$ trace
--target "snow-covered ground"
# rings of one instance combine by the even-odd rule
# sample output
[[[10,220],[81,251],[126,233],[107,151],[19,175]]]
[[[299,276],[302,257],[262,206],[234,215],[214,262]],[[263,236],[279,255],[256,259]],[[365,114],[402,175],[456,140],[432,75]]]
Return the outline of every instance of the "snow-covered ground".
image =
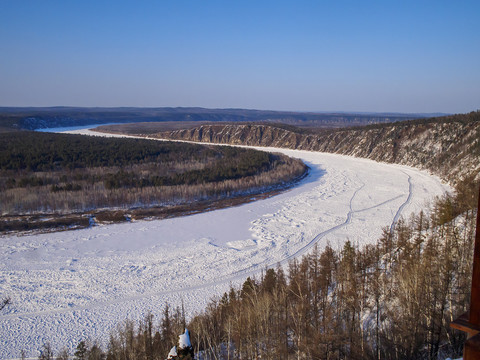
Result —
[[[0,313],[0,359],[17,358],[23,348],[29,356],[38,356],[38,349],[48,340],[56,350],[64,346],[74,348],[80,340],[88,338],[106,341],[110,330],[125,319],[140,319],[149,311],[159,317],[165,304],[176,306],[183,301],[189,314],[201,311],[210,298],[227,291],[230,285],[243,282],[246,277],[305,253],[316,243],[322,248],[328,243],[337,249],[348,239],[359,244],[374,243],[385,226],[390,227],[398,218],[423,209],[426,203],[450,188],[435,177],[409,167],[377,163],[373,161],[329,154],[281,149],[269,149],[299,158],[311,167],[310,175],[293,189],[274,197],[235,207],[180,218],[109,225],[80,230],[0,239],[0,295],[11,297],[13,303]]]

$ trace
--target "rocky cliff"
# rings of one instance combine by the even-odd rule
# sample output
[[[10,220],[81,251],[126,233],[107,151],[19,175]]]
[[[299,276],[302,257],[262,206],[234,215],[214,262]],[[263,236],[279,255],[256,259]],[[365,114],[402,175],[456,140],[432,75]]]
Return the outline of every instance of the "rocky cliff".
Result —
[[[479,177],[480,165],[480,112],[476,111],[468,114],[417,120],[347,129],[324,130],[319,133],[307,133],[291,128],[281,126],[248,124],[240,125],[206,125],[190,129],[159,133],[155,136],[161,138],[202,142],[289,148],[334,153],[366,158],[378,161],[412,166],[429,171],[452,183],[468,177]]]

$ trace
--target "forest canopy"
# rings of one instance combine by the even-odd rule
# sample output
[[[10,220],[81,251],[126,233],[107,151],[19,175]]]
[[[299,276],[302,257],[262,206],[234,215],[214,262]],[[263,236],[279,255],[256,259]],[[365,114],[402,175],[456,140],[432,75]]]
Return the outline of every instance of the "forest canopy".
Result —
[[[235,147],[204,145],[142,139],[108,138],[104,137],[19,131],[11,133],[0,133],[0,209],[4,223],[7,216],[16,216],[28,214],[69,214],[108,208],[123,209],[175,206],[200,201],[213,201],[269,191],[285,186],[305,173],[306,167],[302,162],[282,155]]]

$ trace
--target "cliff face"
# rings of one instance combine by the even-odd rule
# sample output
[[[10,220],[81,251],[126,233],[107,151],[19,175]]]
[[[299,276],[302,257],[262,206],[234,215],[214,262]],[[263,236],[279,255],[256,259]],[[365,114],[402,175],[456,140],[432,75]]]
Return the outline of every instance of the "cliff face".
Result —
[[[355,156],[385,162],[412,166],[429,171],[452,183],[471,175],[478,178],[480,169],[480,114],[479,111],[464,115],[457,115],[443,118],[414,121],[351,129],[330,130],[319,134],[305,134],[271,125],[206,125],[191,129],[160,133],[155,137],[170,139],[214,143],[275,147],[326,152]]]

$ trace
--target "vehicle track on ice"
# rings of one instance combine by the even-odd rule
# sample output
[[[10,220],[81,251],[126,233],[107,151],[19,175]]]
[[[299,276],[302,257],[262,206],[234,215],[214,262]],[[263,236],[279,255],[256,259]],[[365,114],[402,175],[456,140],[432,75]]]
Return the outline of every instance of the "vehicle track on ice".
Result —
[[[406,201],[403,203],[401,205],[398,209],[393,219],[392,223],[390,227],[390,234],[392,234],[394,230],[395,226],[399,219],[405,207],[406,206],[411,203],[412,198],[413,194],[413,185],[411,176],[404,171],[402,169],[402,173],[404,173],[408,178],[409,189],[408,190],[408,195]]]

